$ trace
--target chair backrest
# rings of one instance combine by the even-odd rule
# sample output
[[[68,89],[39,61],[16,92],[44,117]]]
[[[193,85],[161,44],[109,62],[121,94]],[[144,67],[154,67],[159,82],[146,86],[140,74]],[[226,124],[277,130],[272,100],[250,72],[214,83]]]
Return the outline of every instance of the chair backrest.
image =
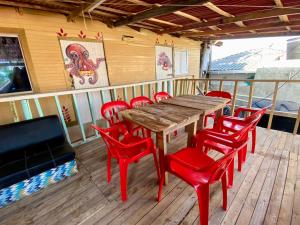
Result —
[[[212,183],[220,179],[221,176],[226,172],[227,168],[232,161],[236,153],[239,149],[234,149],[219,159],[210,167],[208,169],[211,173],[212,174],[209,180],[210,183]],[[248,139],[248,135],[249,131],[253,125],[254,122],[252,122],[239,131],[231,135],[234,137],[236,137],[236,141],[239,142],[244,142],[244,146],[246,146]]]
[[[245,121],[248,123],[254,122],[253,125],[254,126],[256,126],[262,117],[265,113],[267,109],[268,108],[263,108],[263,109],[256,111],[258,112],[253,113],[249,116],[245,118]]]
[[[120,117],[119,112],[126,109],[130,109],[130,107],[128,103],[124,101],[116,100],[118,101],[114,101],[103,104],[101,108],[101,113],[103,118],[109,122],[110,126],[111,126],[121,121],[122,121]]]
[[[132,99],[131,98],[130,104],[131,108],[136,108],[141,106],[150,105],[148,104],[153,104],[153,101],[149,98],[145,96],[138,96],[140,97],[136,97]]]
[[[166,92],[159,92],[155,94],[154,97],[154,98],[157,103],[161,101],[162,100],[167,99],[173,97],[171,96]]]
[[[119,150],[120,151],[128,147],[126,145],[120,142],[120,138],[121,138],[128,134],[127,128],[122,124],[116,124],[118,125],[114,125],[109,128],[101,128],[95,125],[91,125],[93,128],[99,132],[107,147],[107,150],[114,156],[118,158],[120,158]]]
[[[231,94],[229,92],[223,91],[211,91],[207,93],[206,92],[206,96],[216,97],[220,97],[230,99],[231,101],[232,97]],[[229,101],[228,105],[230,103]]]

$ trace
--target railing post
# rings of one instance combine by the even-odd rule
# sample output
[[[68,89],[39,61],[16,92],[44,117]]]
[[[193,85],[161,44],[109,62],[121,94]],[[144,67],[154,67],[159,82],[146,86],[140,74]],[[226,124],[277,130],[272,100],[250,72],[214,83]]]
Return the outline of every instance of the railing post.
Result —
[[[132,97],[135,98],[136,96],[136,86],[134,84],[132,87]]]
[[[152,91],[151,86],[152,88],[151,84],[148,84],[148,96],[151,100],[152,98],[152,94],[151,89]]]
[[[219,89],[219,91],[222,91],[223,89],[223,80],[220,80]]]
[[[175,80],[173,80],[173,95],[176,96],[177,96],[178,80],[177,79]]]
[[[298,113],[294,128],[293,133],[295,136],[297,134],[299,126],[300,120],[300,106],[298,112]]]
[[[194,81],[195,77],[193,74],[192,87],[192,95],[195,95],[196,93],[196,83],[195,79]]]
[[[44,115],[39,101],[38,98],[34,98],[34,100],[39,116],[39,117],[43,117]]]
[[[103,90],[100,90],[101,103],[104,104],[105,102],[103,94]]]
[[[271,127],[274,114],[276,106],[276,102],[278,90],[279,83],[280,82],[276,81],[273,94],[272,106],[271,111],[269,117],[268,125],[267,128],[270,129]]]
[[[234,89],[232,103],[231,115],[234,115],[236,103],[236,99],[238,88],[238,81],[235,81]]]
[[[19,118],[18,111],[17,110],[15,101],[12,101],[8,104],[10,104],[10,108],[13,114],[14,118],[14,122],[19,122]]]
[[[205,90],[204,88],[204,94],[207,94],[208,93],[209,85],[209,81],[207,78],[205,81],[205,88],[204,86]]]
[[[21,100],[21,104],[24,116],[26,120],[32,119],[33,117],[32,118],[32,113],[30,107],[29,100]]]
[[[144,96],[145,94],[145,89],[144,85],[141,85],[141,95]]]
[[[128,102],[126,101],[128,101],[127,89],[125,86],[123,89],[123,93],[124,101]]]
[[[91,114],[93,124],[96,124],[96,118],[95,111],[93,98],[91,94],[91,92],[87,92],[88,101]],[[95,131],[96,136],[99,137],[99,135],[98,131]]]
[[[117,98],[118,100],[117,91],[114,87],[113,92],[113,100],[117,100]]]
[[[251,108],[252,106],[253,95],[254,89],[254,83],[252,82],[251,81],[250,86],[248,100],[248,108]]]
[[[78,106],[78,102],[76,96],[76,94],[72,94],[74,105],[75,110],[79,124],[82,136],[84,143],[86,140],[86,136],[84,128],[84,125],[82,121]]]
[[[56,106],[58,111],[58,113],[60,117],[61,121],[65,134],[67,140],[69,144],[72,144],[70,138],[66,124],[64,118],[62,111],[62,110],[58,96],[54,96],[55,102],[56,102]]]

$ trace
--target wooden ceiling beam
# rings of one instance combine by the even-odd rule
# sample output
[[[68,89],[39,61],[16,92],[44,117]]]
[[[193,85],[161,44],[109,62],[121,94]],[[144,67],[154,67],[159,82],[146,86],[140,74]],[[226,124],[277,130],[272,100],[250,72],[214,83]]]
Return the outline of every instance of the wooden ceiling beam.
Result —
[[[106,0],[87,0],[86,3],[82,4],[80,7],[76,7],[68,16],[67,19],[68,21],[72,21],[74,20],[82,14],[83,13],[92,10],[102,4]]]
[[[182,27],[182,25],[180,25],[170,22],[164,20],[160,20],[155,18],[151,18],[147,20],[152,21],[158,23],[164,24],[175,27]]]
[[[196,17],[184,12],[178,10],[178,11],[173,12],[173,14],[189,19],[196,22],[202,22],[202,20]],[[148,7],[146,8],[151,8],[153,5],[149,3],[139,0],[126,0],[126,1],[137,4],[143,6]],[[160,7],[163,6],[159,4],[155,4],[156,6]]]
[[[223,10],[217,6],[210,2],[208,2],[204,4],[203,5],[212,11],[216,13],[225,17],[235,17],[235,16]],[[242,21],[235,22],[236,25],[240,27],[246,27],[246,25],[242,22],[244,21]]]
[[[53,8],[41,5],[30,4],[30,3],[15,2],[4,0],[0,0],[0,5],[15,7],[24,8],[40,10],[45,11],[60,13],[64,14],[68,14],[70,11],[70,9],[66,7],[62,8]]]
[[[165,33],[169,33],[180,32],[185,31],[191,29],[198,29],[211,26],[223,25],[227,24],[234,23],[241,21],[246,21],[260,19],[274,17],[282,15],[287,15],[300,14],[300,9],[298,8],[275,8],[273,9],[256,11],[256,12],[244,14],[233,17],[226,17],[220,18],[206,22],[198,23],[187,24],[181,28],[172,28],[166,29],[162,32]]]
[[[195,37],[199,36],[216,35],[225,34],[230,33],[230,34],[234,33],[245,32],[251,30],[259,30],[271,28],[277,28],[289,26],[300,26],[300,20],[296,20],[298,21],[288,22],[275,22],[257,25],[250,26],[246,27],[232,28],[224,29],[216,31],[210,31],[195,33],[187,33],[180,36],[187,37]]]
[[[288,36],[296,36],[300,35],[300,30],[289,31],[283,30],[285,31],[275,32],[267,32],[252,34],[244,34],[229,36],[228,35],[224,36],[206,37],[192,38],[199,41],[201,41],[217,40],[234,39],[239,39],[252,38],[269,37]]]
[[[178,0],[172,3],[175,5],[162,6],[158,6],[156,5],[151,8],[150,9],[132,16],[126,17],[118,20],[113,23],[114,26],[117,27],[126,25],[144,20],[155,17],[172,13],[188,6],[185,5],[193,6],[191,5],[202,4],[203,4],[209,1],[208,0]]]

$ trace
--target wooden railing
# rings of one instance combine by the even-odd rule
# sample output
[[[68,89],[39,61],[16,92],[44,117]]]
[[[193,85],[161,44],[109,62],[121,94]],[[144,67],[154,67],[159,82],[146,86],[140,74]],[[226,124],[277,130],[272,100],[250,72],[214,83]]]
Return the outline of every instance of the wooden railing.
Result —
[[[56,113],[60,116],[67,140],[74,146],[87,142],[99,137],[98,132],[91,135],[87,134],[86,129],[86,125],[82,118],[82,110],[78,101],[78,95],[86,95],[88,106],[87,113],[91,114],[92,123],[97,123],[97,116],[95,111],[100,114],[100,110],[99,109],[103,103],[113,100],[121,99],[129,102],[133,98],[137,96],[142,95],[152,98],[154,92],[165,91],[172,95],[174,90],[173,83],[177,80],[184,79],[191,76],[184,76],[186,77],[173,78],[157,81],[151,81],[131,84],[103,87],[90,89],[74,90],[34,94],[20,95],[0,98],[0,105],[1,115],[4,111],[5,107],[8,108],[13,117],[13,121],[1,121],[2,119],[0,116],[0,123],[17,122],[21,120],[25,120],[43,116],[49,114],[53,114],[53,110],[49,110],[50,102],[54,100],[56,108]],[[74,111],[77,122],[76,126],[79,127],[81,138],[79,141],[71,139],[69,134],[72,127],[66,123],[61,102],[61,98],[68,97],[70,102],[71,100],[73,108],[69,111]],[[95,110],[94,98],[91,96],[95,93],[100,93],[101,103],[100,107]],[[41,102],[45,99],[47,103],[43,108]],[[35,110],[37,115],[33,116],[33,110]]]
[[[288,98],[280,99],[278,97],[279,92],[285,87],[292,87],[290,88],[285,88],[289,90],[284,90],[286,95],[294,95],[296,100],[296,104],[300,105],[300,80],[250,80],[242,79],[238,80],[234,79],[185,79],[181,80],[175,81],[175,87],[179,87],[177,91],[176,90],[176,95],[187,94],[198,94],[200,91],[203,94],[213,90],[224,90],[225,83],[230,83],[225,90],[231,92],[232,95],[231,112],[233,114],[236,107],[240,106],[244,106],[251,107],[254,99],[261,101],[262,100],[269,100],[270,102],[267,112],[269,114],[269,118],[267,128],[271,129],[274,115],[288,117],[297,119],[294,125],[293,133],[296,134],[298,130],[300,117],[300,109],[293,112],[280,111],[276,110],[276,102],[279,100],[288,101]],[[253,95],[255,94],[254,90],[256,85],[265,83],[269,88],[273,86],[269,94],[260,94],[259,96]],[[246,86],[238,86],[243,83],[249,84]],[[242,94],[238,93],[240,89],[244,89]],[[241,102],[238,105],[237,102]]]
[[[177,95],[206,93],[212,90],[225,90],[232,93],[232,113],[234,113],[235,108],[239,106],[245,106],[252,107],[253,100],[262,99],[268,99],[271,103],[268,110],[269,118],[267,129],[271,128],[274,115],[278,115],[295,118],[294,134],[296,134],[299,126],[300,116],[300,111],[296,112],[281,112],[275,110],[276,102],[278,98],[278,94],[282,88],[282,84],[295,85],[300,85],[300,80],[235,80],[213,79],[195,79],[188,77],[180,77],[157,81],[152,81],[130,84],[79,90],[70,90],[66,91],[14,96],[0,98],[0,106],[1,112],[5,107],[9,107],[9,111],[13,115],[14,121],[26,120],[36,117],[41,117],[48,114],[53,114],[53,110],[49,113],[49,108],[50,101],[54,101],[56,112],[54,112],[60,116],[67,140],[74,146],[88,142],[99,137],[98,133],[89,134],[86,132],[88,124],[82,120],[83,113],[80,105],[78,101],[78,95],[85,95],[87,99],[88,105],[87,113],[91,114],[91,123],[96,123],[99,118],[99,111],[98,107],[96,112],[93,95],[95,93],[100,93],[101,104],[111,100],[122,99],[129,102],[131,98],[141,95],[147,96],[153,99],[153,93],[160,91],[167,91],[170,95],[177,96]],[[65,122],[61,101],[65,96],[69,96],[69,101],[71,101],[72,109],[77,122],[76,125],[71,126]],[[263,95],[255,95],[255,85],[265,83],[275,86],[272,89],[272,95],[265,96]],[[70,138],[70,133],[74,126],[76,126],[77,131],[80,135],[79,140]],[[240,84],[249,84],[241,87]],[[7,121],[2,122],[0,117],[0,123],[6,123]],[[44,106],[42,107],[41,101],[43,101]],[[298,104],[300,100],[298,95]],[[34,116],[33,110],[36,112]],[[240,93],[243,88],[244,90]]]

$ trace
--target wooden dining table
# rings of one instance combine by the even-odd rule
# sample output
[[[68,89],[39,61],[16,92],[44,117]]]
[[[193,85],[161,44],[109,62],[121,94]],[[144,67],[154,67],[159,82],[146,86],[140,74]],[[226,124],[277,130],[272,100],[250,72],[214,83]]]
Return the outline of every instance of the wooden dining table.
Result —
[[[184,128],[188,135],[187,142],[187,146],[191,145],[192,138],[196,133],[197,129],[203,129],[205,116],[216,111],[216,117],[221,116],[223,109],[230,100],[222,98],[205,96],[191,95],[184,95],[182,96],[178,96],[163,100],[159,103],[126,110],[120,112],[123,119],[146,128],[156,134],[156,144],[160,151],[160,153],[167,154],[167,138],[170,134],[179,129]],[[166,176],[166,184],[167,182],[167,174]]]

